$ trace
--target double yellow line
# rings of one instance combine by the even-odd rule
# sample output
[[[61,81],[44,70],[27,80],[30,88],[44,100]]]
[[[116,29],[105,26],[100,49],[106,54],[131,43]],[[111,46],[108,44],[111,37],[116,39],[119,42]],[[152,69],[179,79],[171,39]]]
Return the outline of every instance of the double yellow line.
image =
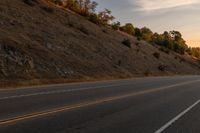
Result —
[[[32,113],[15,117],[0,120],[0,126],[6,125],[10,125],[14,124],[18,122],[24,121],[32,119],[34,119],[47,116],[58,113],[63,112],[69,111],[74,109],[86,107],[99,104],[116,100],[118,100],[130,97],[142,95],[146,94],[160,91],[175,87],[182,86],[187,84],[196,83],[194,82],[199,82],[200,80],[196,80],[194,81],[190,81],[182,83],[179,83],[167,86],[151,89],[138,92],[135,92],[118,96],[115,96],[102,99],[90,102],[86,102],[78,104],[65,106],[64,107],[56,108],[44,111]]]

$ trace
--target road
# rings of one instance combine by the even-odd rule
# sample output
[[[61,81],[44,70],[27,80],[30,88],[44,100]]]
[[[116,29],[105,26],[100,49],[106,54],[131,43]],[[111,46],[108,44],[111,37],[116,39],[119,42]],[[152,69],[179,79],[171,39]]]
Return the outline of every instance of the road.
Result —
[[[3,89],[0,90],[0,133],[200,133],[200,76],[176,76],[174,77],[155,77],[132,79],[109,81],[69,84],[46,86],[27,88],[22,88],[9,90]]]

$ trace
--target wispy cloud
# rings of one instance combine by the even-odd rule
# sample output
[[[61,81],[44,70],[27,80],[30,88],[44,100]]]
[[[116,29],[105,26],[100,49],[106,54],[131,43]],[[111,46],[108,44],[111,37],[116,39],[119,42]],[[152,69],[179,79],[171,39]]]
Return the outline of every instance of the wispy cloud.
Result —
[[[136,0],[134,3],[138,6],[137,10],[144,11],[150,11],[157,10],[166,9],[178,7],[190,5],[198,3],[200,3],[200,1],[198,0]]]

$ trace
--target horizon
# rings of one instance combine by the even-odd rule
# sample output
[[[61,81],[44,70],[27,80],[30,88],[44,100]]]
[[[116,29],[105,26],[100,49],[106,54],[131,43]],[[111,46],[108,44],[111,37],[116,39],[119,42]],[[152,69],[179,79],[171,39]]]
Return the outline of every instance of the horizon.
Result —
[[[179,0],[179,2],[178,2],[174,0],[168,0],[164,1],[160,0],[154,0],[153,2],[148,0],[138,0],[134,1],[130,0],[112,0],[108,1],[100,0],[96,0],[98,3],[98,10],[103,10],[101,9],[107,8],[111,10],[113,15],[116,17],[116,21],[120,21],[122,24],[129,23],[133,23],[133,25],[140,28],[145,26],[149,28],[154,32],[162,33],[166,31],[176,30],[181,32],[188,45],[194,47],[200,47],[200,38],[199,40],[200,32],[200,18],[198,13],[200,10],[199,5],[200,7],[200,1],[196,0]]]

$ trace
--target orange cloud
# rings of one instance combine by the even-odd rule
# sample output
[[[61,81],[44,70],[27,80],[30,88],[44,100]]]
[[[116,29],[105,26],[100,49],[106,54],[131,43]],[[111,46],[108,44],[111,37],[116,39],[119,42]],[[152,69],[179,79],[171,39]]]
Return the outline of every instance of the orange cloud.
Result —
[[[139,7],[140,7],[139,10],[149,11],[156,10],[165,9],[177,7],[189,5],[197,3],[199,3],[199,0],[139,0],[137,1],[136,2]]]

